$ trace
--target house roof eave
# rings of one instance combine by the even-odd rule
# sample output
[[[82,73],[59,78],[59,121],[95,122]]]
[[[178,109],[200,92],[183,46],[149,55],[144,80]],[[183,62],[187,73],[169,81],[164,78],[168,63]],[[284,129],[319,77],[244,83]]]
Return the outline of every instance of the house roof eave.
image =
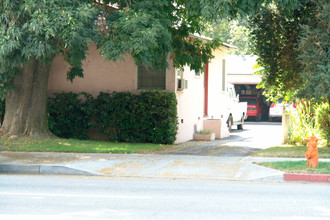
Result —
[[[214,38],[207,37],[203,35],[197,34],[196,33],[194,34],[189,35],[194,38],[197,38],[201,40],[208,41],[212,41],[213,39]],[[230,49],[234,50],[238,50],[239,48],[233,45],[223,42],[222,45],[223,46],[224,46]]]

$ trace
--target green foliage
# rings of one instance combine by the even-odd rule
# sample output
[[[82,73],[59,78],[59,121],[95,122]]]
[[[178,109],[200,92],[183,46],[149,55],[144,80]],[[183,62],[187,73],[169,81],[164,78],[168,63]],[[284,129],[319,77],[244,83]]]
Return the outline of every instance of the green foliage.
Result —
[[[111,141],[122,142],[142,143],[171,144],[175,141],[177,132],[177,102],[175,94],[172,92],[157,90],[152,90],[148,91],[144,91],[138,94],[127,92],[100,93],[96,100],[92,96],[86,93],[55,93],[53,98],[49,98],[47,102],[47,112],[49,129],[57,136],[63,138],[89,139],[88,130],[91,126],[98,128],[100,133],[108,135]],[[5,101],[0,101],[0,117],[4,115],[4,107]]]
[[[180,0],[175,2],[167,0],[141,0],[137,1],[110,1],[113,3],[118,3],[119,9],[109,12],[108,8],[104,8],[103,13],[107,23],[102,36],[98,42],[98,46],[101,50],[101,54],[105,55],[108,60],[123,60],[124,55],[131,54],[137,65],[141,63],[145,66],[160,69],[168,66],[167,59],[170,53],[173,60],[173,65],[179,68],[185,65],[190,65],[192,69],[198,72],[204,69],[204,64],[212,57],[211,50],[220,45],[217,39],[211,42],[205,42],[195,38],[191,40],[191,35],[196,33],[200,34],[205,27],[205,19],[211,19],[211,14],[202,10],[211,7],[205,2]]]
[[[299,44],[299,56],[298,58],[302,66],[302,70],[300,74],[304,82],[298,93],[299,97],[304,97],[310,99],[315,99],[319,101],[326,99],[330,100],[330,77],[329,66],[330,68],[329,59],[329,31],[330,9],[330,2],[326,0],[315,0],[315,8],[312,12],[307,24],[301,26],[302,30],[300,35]]]
[[[213,130],[202,130],[195,132],[198,134],[205,134],[209,135],[215,132],[211,131]]]
[[[147,67],[154,67],[159,68],[168,66],[167,58],[172,57],[174,67],[180,68],[185,65],[190,65],[192,69],[198,72],[204,69],[204,65],[212,56],[211,51],[219,45],[219,40],[208,41],[190,36],[195,33],[200,34],[205,30],[207,23],[219,17],[230,18],[235,18],[239,15],[253,14],[265,5],[275,2],[282,6],[284,12],[291,12],[291,6],[305,1],[291,0],[263,0],[259,1],[247,0],[158,0],[106,0],[102,1],[96,0],[45,0],[41,1],[29,0],[0,0],[0,98],[4,98],[7,92],[13,89],[12,82],[16,75],[20,73],[25,64],[32,61],[50,64],[56,55],[61,54],[70,65],[67,77],[71,81],[75,76],[83,77],[82,62],[85,58],[89,41],[95,41],[103,55],[112,60],[119,60],[128,54],[132,56],[136,64],[142,64]],[[175,130],[173,123],[168,124],[164,123],[156,127],[152,124],[147,126],[155,129],[157,135],[163,134],[167,125],[171,131]],[[285,25],[281,25],[282,30],[288,30],[289,36],[295,36],[295,30]],[[173,132],[169,136],[160,141],[171,142],[174,137]],[[274,39],[278,42],[283,37],[287,39],[285,35],[276,35]],[[39,79],[32,79],[29,86],[33,87]],[[282,53],[279,57],[283,55],[291,59],[291,54]],[[280,90],[286,83],[274,83],[274,85],[281,85]],[[124,140],[129,139],[126,135],[119,135]],[[115,137],[124,132],[119,129]],[[283,79],[297,78],[291,75]],[[147,140],[143,136],[136,139]],[[296,70],[292,66],[290,70]],[[29,97],[33,99],[39,97]],[[273,38],[264,38],[268,40]]]
[[[327,142],[328,147],[330,144],[330,106],[328,102],[325,102],[318,105],[315,112],[316,124],[317,128],[320,129],[321,133],[321,137],[325,139]]]
[[[305,139],[310,136],[316,136],[323,139],[319,143],[320,146],[324,146],[327,145],[327,141],[328,137],[325,133],[329,131],[329,127],[327,127],[329,124],[329,109],[327,104],[319,104],[314,101],[306,100],[300,100],[296,102],[297,109],[297,113],[291,113],[291,126],[289,132],[289,142],[292,144],[296,144],[305,145]]]
[[[127,92],[115,92],[111,94],[105,93],[100,93],[95,102],[96,107],[94,125],[99,128],[101,132],[110,136],[112,141],[127,142],[143,142],[169,144],[173,143],[175,141],[177,130],[177,101],[174,93],[165,91],[156,90],[154,91],[146,91],[139,94],[134,94]]]
[[[89,124],[93,112],[92,105],[92,97],[85,93],[79,93],[77,94],[69,92],[71,93],[58,93],[54,94],[56,98],[49,98],[47,103],[48,121],[49,128],[56,136],[64,138],[69,138],[88,139],[88,132]]]
[[[259,57],[258,61],[260,66],[264,67],[263,73],[265,76],[262,82],[259,86],[263,88],[272,96],[282,97],[286,95],[294,95],[295,91],[301,86],[302,82],[301,76],[299,74],[301,70],[301,66],[297,59],[298,55],[296,49],[299,36],[300,26],[305,23],[312,8],[311,4],[303,4],[291,13],[285,13],[285,9],[279,4],[266,5],[261,8],[259,13],[250,19],[250,26],[252,30],[252,37],[254,44],[254,51]]]
[[[86,153],[122,153],[126,154],[133,153],[142,153],[155,151],[163,148],[167,146],[161,144],[139,143],[122,143],[102,141],[88,140],[71,139],[53,138],[34,138],[24,137],[13,139],[3,136],[5,137],[1,137],[2,151],[21,152],[63,152]],[[47,160],[51,159],[48,156]]]
[[[257,151],[258,152],[253,153],[252,156],[257,157],[271,157],[298,158],[305,158],[305,154],[306,150],[307,150],[306,145],[302,146],[288,145],[276,146]],[[319,158],[330,158],[330,148],[326,147],[320,147],[322,148],[318,148]]]
[[[247,20],[242,18],[233,20],[223,19],[219,19],[216,21],[209,24],[205,32],[206,36],[214,38],[219,38],[221,42],[229,43],[239,48],[234,51],[229,51],[229,53],[239,55],[252,55],[252,52],[250,48],[250,36],[249,38],[250,31],[247,26]]]
[[[274,4],[264,5],[256,15],[252,17],[250,25],[252,32],[255,54],[259,55],[259,64],[265,68],[262,72],[265,76],[259,87],[264,88],[268,96],[273,97],[285,97],[286,99],[301,98],[313,99],[319,102],[329,99],[330,74],[329,73],[329,46],[328,42],[329,36],[329,24],[330,2],[323,0],[303,0],[293,4],[289,11],[285,6],[285,1],[275,1]]]
[[[257,164],[263,166],[268,167],[290,173],[313,173],[311,174],[317,173],[326,174],[330,174],[330,162],[319,162],[319,166],[316,168],[307,168],[305,160],[300,161],[284,161],[266,162],[262,162]]]
[[[85,59],[85,53],[88,48],[88,44],[96,34],[94,26],[97,14],[97,9],[86,1],[54,0],[47,1],[21,0],[11,1],[13,0],[2,0],[0,6],[0,94],[2,99],[11,86],[11,81],[20,71],[20,67],[34,59],[43,63],[51,63],[55,55],[62,53],[67,62],[73,67],[75,71],[71,71],[70,79],[75,75],[81,76],[82,72],[77,70],[81,70],[82,60]]]

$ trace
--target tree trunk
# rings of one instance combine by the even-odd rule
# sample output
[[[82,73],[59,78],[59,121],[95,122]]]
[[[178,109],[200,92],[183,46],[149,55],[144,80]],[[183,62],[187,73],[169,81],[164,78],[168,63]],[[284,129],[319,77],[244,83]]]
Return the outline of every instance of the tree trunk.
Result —
[[[44,64],[38,61],[34,58],[33,58],[21,68],[21,73],[15,76],[13,83],[14,90],[10,92],[9,91],[6,97],[6,103],[5,114],[2,129],[3,134],[9,137],[18,136],[16,137],[24,136],[44,138],[52,135],[48,128],[46,107],[48,83],[48,79],[50,68],[50,64]]]

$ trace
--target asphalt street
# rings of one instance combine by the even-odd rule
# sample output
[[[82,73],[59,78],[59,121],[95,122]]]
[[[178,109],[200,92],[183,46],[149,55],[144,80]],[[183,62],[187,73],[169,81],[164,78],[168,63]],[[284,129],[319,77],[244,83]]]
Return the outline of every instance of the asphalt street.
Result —
[[[260,183],[223,181],[177,180],[130,178],[81,177],[61,176],[17,176],[1,175],[0,180],[0,219],[8,220],[15,219],[32,219],[36,220],[53,219],[123,219],[128,220],[153,219],[197,219],[246,219],[260,219],[303,220],[307,219],[324,220],[330,218],[330,189],[328,184],[315,183],[311,184],[293,183]]]

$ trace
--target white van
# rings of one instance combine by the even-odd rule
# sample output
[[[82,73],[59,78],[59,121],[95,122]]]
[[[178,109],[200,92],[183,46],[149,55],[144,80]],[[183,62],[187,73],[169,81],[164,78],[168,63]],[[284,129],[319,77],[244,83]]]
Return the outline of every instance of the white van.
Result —
[[[239,95],[236,95],[236,92],[233,84],[226,84],[226,89],[225,93],[224,106],[225,106],[222,110],[222,115],[225,120],[226,120],[227,126],[229,131],[231,131],[233,125],[237,125],[237,129],[243,129],[244,127],[244,122],[247,118],[247,102],[239,102]]]

